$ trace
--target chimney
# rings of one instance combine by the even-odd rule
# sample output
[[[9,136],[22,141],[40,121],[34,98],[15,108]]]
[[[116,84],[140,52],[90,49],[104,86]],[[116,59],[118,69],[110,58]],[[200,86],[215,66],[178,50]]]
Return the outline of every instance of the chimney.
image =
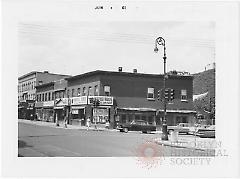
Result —
[[[49,71],[44,71],[44,73],[49,73]]]
[[[118,72],[122,72],[122,67],[118,67]]]
[[[137,69],[133,69],[133,73],[137,73]]]

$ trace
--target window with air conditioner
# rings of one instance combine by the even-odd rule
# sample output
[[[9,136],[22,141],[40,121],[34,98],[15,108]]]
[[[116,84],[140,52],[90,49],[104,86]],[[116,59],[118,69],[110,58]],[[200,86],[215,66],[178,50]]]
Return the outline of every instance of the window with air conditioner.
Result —
[[[181,101],[187,101],[187,90],[186,89],[182,89],[181,92]]]
[[[150,87],[152,88],[148,88],[147,93],[147,99],[152,100],[154,99],[154,88]]]

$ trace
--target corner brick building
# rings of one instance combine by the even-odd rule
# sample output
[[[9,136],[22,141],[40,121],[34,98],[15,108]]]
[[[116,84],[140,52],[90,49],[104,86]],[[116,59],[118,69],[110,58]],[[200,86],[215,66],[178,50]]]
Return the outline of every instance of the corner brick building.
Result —
[[[41,85],[36,87],[37,91],[37,101],[36,105],[38,113],[45,111],[45,116],[51,116],[44,119],[54,122],[63,120],[63,115],[65,111],[66,107],[70,117],[69,124],[76,125],[85,125],[87,117],[91,118],[92,123],[105,124],[108,119],[112,128],[116,127],[117,123],[125,123],[134,120],[144,120],[151,124],[162,125],[163,111],[163,101],[158,99],[158,91],[163,89],[163,75],[137,73],[102,71],[97,70],[90,72]],[[166,88],[174,89],[174,99],[167,104],[167,121],[168,125],[175,125],[182,122],[187,123],[194,123],[194,116],[196,113],[193,106],[193,76],[189,75],[179,75],[169,74],[166,83]],[[94,108],[90,100],[94,98],[99,99],[100,105],[96,108]]]

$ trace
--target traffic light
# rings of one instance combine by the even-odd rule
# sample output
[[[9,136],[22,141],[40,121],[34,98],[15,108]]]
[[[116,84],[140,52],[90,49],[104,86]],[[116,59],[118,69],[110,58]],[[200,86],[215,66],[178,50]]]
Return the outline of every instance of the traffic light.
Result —
[[[174,89],[170,89],[170,100],[172,101],[174,98]]]
[[[94,107],[98,107],[100,105],[100,101],[98,99],[94,98],[92,102],[92,103]]]
[[[169,89],[165,89],[164,96],[165,100],[169,100]]]

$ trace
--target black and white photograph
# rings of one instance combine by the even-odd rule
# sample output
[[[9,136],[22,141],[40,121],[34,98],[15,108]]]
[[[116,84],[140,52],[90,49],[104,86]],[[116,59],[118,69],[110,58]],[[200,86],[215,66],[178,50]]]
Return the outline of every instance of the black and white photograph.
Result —
[[[3,60],[2,73],[3,79],[2,108],[4,121],[2,125],[4,138],[9,134],[2,142],[3,151],[8,152],[10,162],[5,167],[5,176],[11,176],[9,165],[15,160],[16,176],[67,177],[212,177],[239,177],[239,143],[238,100],[239,83],[234,83],[238,78],[238,51],[239,31],[238,13],[240,8],[233,3],[227,4],[186,2],[182,4],[152,1],[148,3],[140,2],[104,2],[93,1],[88,3],[83,1],[25,1],[20,2],[12,1],[3,1],[3,41],[2,46]],[[36,169],[40,168],[53,168],[45,173]],[[15,94],[10,97],[12,103],[5,101],[10,93]],[[220,11],[226,9],[224,20]],[[11,89],[5,87],[12,85]]]

